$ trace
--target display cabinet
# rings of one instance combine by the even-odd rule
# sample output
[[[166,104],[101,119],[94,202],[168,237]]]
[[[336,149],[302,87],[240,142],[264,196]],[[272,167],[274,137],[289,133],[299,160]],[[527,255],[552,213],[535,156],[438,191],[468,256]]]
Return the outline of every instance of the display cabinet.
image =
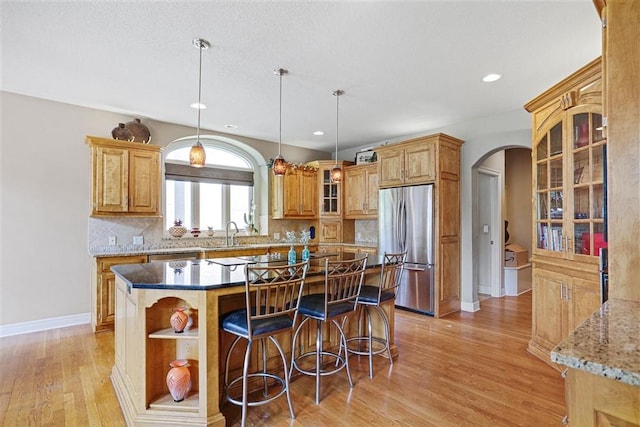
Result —
[[[87,136],[86,141],[91,147],[92,183],[92,201],[91,216],[137,216],[152,217],[161,215],[160,201],[161,185],[161,147],[152,145]]]
[[[378,167],[376,163],[372,163],[361,165],[351,166],[344,168],[345,196],[345,213],[343,217],[353,219],[370,219],[377,218],[378,196]]]
[[[550,350],[600,305],[598,262],[600,248],[606,247],[606,181],[605,176],[606,142],[603,131],[601,70],[600,59],[596,59],[524,106],[532,115],[533,122],[532,163],[533,228],[532,273],[533,305],[532,336],[528,350],[550,364]]]

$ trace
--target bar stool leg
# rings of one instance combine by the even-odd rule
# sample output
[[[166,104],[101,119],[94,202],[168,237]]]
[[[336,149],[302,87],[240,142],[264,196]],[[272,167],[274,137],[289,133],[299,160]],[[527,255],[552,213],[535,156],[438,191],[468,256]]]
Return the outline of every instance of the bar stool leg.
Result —
[[[242,384],[243,382],[242,399],[242,417],[241,426],[244,427],[246,426],[246,418],[248,410],[248,373],[250,358],[250,351],[252,346],[252,342],[248,341],[246,350],[245,355],[243,367],[243,377]]]

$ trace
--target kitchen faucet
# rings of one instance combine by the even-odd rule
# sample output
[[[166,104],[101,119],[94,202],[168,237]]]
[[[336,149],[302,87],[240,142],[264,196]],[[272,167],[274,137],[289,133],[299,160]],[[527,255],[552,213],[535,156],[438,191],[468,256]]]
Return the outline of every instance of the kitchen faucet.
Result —
[[[237,224],[233,221],[228,221],[225,226],[225,242],[226,246],[234,246],[235,242],[234,241],[236,235],[239,231]],[[230,240],[229,237],[229,228],[232,223],[235,228],[235,232],[232,234]]]

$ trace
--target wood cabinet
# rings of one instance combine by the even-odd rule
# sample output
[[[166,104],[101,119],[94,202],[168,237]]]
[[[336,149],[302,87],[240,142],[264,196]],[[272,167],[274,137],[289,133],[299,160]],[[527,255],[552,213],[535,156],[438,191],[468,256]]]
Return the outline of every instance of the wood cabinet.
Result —
[[[115,274],[110,270],[111,266],[122,264],[127,264],[146,263],[147,257],[143,255],[138,256],[126,256],[104,257],[95,258],[95,261],[92,267],[92,303],[91,322],[94,332],[98,332],[108,330],[113,330],[114,326],[115,312]]]
[[[272,191],[271,195],[272,209],[272,219],[295,218],[315,219],[318,215],[318,211],[317,207],[318,203],[317,196],[318,192],[317,175],[317,168],[310,166],[289,165],[285,176],[272,176]]]
[[[529,345],[529,351],[550,364],[549,353],[558,343],[593,313],[600,305],[599,283],[588,279],[589,274],[581,271],[571,271],[558,264],[546,265],[535,261],[532,278],[533,286],[533,294],[532,339]]]
[[[532,278],[534,315],[529,350],[549,364],[550,350],[600,305],[598,264],[600,247],[605,247],[605,194],[604,165],[606,142],[603,132],[602,105],[601,62],[598,58],[527,104],[525,108],[532,113],[533,123],[532,181],[534,238],[535,242],[532,253]]]
[[[161,147],[152,145],[87,136],[87,142],[91,148],[92,180],[92,216],[139,216],[152,217],[161,215],[160,201],[161,185]]]
[[[382,147],[376,148],[378,167],[378,182],[380,188],[393,187],[426,183],[433,182],[436,177],[436,140],[433,136],[413,139],[399,144],[394,144]]]
[[[577,427],[609,427],[613,426],[628,427],[640,427],[640,392],[639,388],[614,379],[601,376],[577,369],[569,368],[567,374],[565,383],[568,412],[567,416],[569,425]]]
[[[345,218],[354,219],[366,219],[377,218],[378,198],[378,167],[376,163],[361,165],[351,166],[344,168],[345,200]]]

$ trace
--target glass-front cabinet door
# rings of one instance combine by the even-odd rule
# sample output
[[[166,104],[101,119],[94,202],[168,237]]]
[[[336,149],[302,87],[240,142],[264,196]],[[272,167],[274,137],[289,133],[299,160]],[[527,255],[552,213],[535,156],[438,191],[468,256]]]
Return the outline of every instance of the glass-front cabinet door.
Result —
[[[573,214],[570,219],[572,232],[572,243],[569,248],[574,256],[599,256],[599,249],[606,246],[604,241],[606,204],[604,183],[606,148],[602,125],[602,114],[575,109],[569,117],[569,123],[571,127],[571,163],[572,179],[571,183],[572,193]]]
[[[321,199],[321,214],[326,215],[339,215],[340,213],[339,183],[332,182],[330,176],[330,169],[322,169],[321,172],[322,176],[321,191],[322,192]]]
[[[600,247],[606,246],[604,240],[606,203],[604,181],[605,172],[604,168],[606,143],[602,129],[602,115],[579,107],[567,111],[538,138],[533,154],[536,167],[534,172],[535,188],[535,197],[534,216],[536,224],[536,236],[535,251],[544,255],[575,259],[584,257],[598,257]],[[584,260],[592,263],[593,259],[585,258]]]

